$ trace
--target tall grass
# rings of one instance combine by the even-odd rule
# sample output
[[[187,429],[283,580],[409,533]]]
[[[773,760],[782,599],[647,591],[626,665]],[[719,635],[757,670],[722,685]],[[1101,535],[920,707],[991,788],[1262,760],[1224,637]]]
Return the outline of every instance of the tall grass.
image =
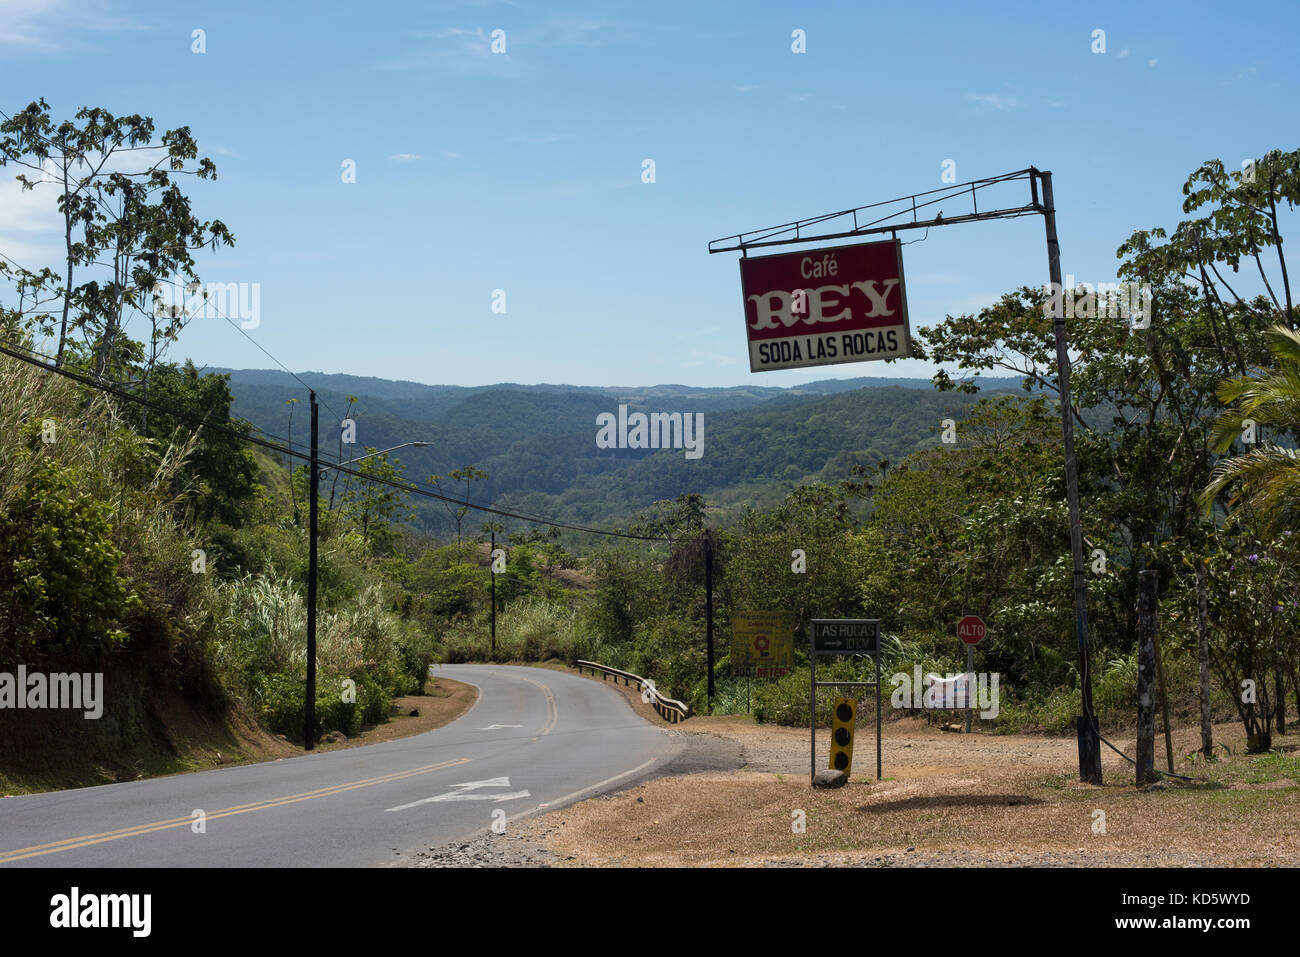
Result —
[[[306,674],[306,607],[293,581],[281,577],[248,574],[219,586],[217,663],[225,681],[248,695],[255,687],[259,674],[286,674],[302,680]],[[379,584],[370,584],[346,608],[317,613],[317,665],[320,675],[347,676],[368,673],[395,692],[409,693],[415,680],[423,677],[425,665],[407,660],[420,649],[419,631],[384,609],[384,596]]]
[[[453,620],[438,637],[445,661],[451,663],[474,661],[538,661],[559,660],[571,663],[582,656],[578,612],[564,605],[530,597],[518,600],[498,612],[495,653],[492,648],[490,616],[482,613]]]

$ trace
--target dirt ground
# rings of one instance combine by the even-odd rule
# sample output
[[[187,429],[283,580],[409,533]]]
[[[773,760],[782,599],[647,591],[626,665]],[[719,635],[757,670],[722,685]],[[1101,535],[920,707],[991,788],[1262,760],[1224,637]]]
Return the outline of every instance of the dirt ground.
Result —
[[[747,716],[693,718],[669,731],[713,744],[712,754],[736,754],[735,767],[669,774],[636,787],[514,823],[510,835],[487,835],[420,861],[422,866],[925,866],[1300,866],[1300,735],[1275,736],[1272,754],[1245,756],[1241,725],[1216,725],[1214,742],[1229,746],[1213,764],[1191,754],[1200,746],[1199,727],[1174,730],[1175,771],[1194,780],[1166,779],[1141,791],[1134,786],[1133,766],[1103,745],[1103,787],[1080,784],[1074,738],[952,733],[911,718],[886,722],[883,732],[884,780],[875,781],[874,727],[857,729],[853,778],[842,790],[813,790],[809,784],[809,735],[807,729],[754,725]],[[819,729],[818,767],[826,767],[827,732]],[[1163,735],[1157,737],[1157,770],[1166,768]],[[1111,738],[1112,743],[1132,756],[1134,738]]]

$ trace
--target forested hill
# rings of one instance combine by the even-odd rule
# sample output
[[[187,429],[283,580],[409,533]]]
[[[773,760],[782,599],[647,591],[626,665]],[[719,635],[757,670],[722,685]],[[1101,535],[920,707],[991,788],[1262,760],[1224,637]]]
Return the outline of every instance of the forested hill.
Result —
[[[429,449],[406,448],[395,454],[413,482],[473,464],[490,475],[470,488],[470,499],[570,520],[610,522],[621,520],[655,501],[697,491],[720,503],[773,501],[810,476],[833,481],[847,475],[853,463],[900,462],[908,453],[937,442],[941,420],[959,417],[972,400],[954,393],[938,394],[927,380],[872,378],[821,381],[789,388],[752,385],[728,388],[698,388],[674,384],[632,388],[502,384],[478,387],[436,386],[355,376],[302,373],[322,402],[319,437],[322,455],[332,460],[340,454],[338,421],[346,416],[356,421],[356,453],[417,441],[431,442]],[[306,445],[309,416],[302,385],[286,373],[263,370],[207,370],[230,373],[234,413],[271,435]],[[621,403],[629,412],[703,414],[704,429],[702,455],[688,459],[684,450],[601,449],[596,444],[598,414],[617,413]],[[438,532],[449,528],[447,512],[430,499],[412,501],[418,524]],[[985,379],[985,392],[1015,390],[1018,379]]]

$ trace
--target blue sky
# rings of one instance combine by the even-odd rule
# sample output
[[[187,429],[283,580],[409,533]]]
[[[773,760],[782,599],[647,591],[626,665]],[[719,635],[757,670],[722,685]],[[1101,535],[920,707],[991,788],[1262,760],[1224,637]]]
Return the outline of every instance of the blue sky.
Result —
[[[505,381],[616,385],[789,385],[817,378],[931,374],[922,362],[861,363],[756,375],[749,373],[735,253],[708,255],[709,239],[938,187],[944,160],[954,160],[958,182],[1033,166],[1054,171],[1064,270],[1084,282],[1113,280],[1116,248],[1135,228],[1178,223],[1183,180],[1203,160],[1221,157],[1231,168],[1272,148],[1292,149],[1298,124],[1295,3],[899,4],[851,3],[151,3],[73,0],[0,0],[0,107],[9,113],[44,95],[61,119],[85,104],[153,116],[160,130],[187,124],[220,171],[216,182],[191,187],[198,214],[226,222],[238,243],[200,260],[203,281],[260,283],[261,325],[248,333],[290,368],[466,385]],[[1042,285],[1047,271],[1041,220],[1027,218],[940,228],[904,251],[913,328],[982,306],[1021,284]],[[272,363],[225,321],[195,319],[171,354],[211,366],[268,367]],[[0,248],[55,263],[59,237],[39,215],[21,211],[7,186],[0,193]],[[506,314],[491,313],[493,289],[506,291]],[[505,30],[506,54],[489,51],[495,29]],[[805,30],[807,53],[791,52],[793,30]],[[1095,29],[1106,31],[1106,53],[1091,52]],[[641,182],[645,158],[655,160],[656,182]],[[342,182],[342,163],[356,161],[356,183]],[[192,53],[194,29],[204,30],[206,53]]]

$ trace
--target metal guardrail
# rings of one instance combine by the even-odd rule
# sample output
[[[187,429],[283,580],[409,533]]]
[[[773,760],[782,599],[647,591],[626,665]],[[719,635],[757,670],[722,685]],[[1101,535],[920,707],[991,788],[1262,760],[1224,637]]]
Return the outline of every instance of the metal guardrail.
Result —
[[[600,674],[603,680],[612,675],[616,685],[621,677],[626,687],[635,682],[637,689],[643,693],[643,700],[647,700],[660,716],[671,723],[676,723],[690,716],[691,712],[689,706],[682,702],[662,695],[655,686],[652,680],[627,672],[590,661],[578,660],[577,665],[580,675],[584,669],[590,669],[593,674]]]

